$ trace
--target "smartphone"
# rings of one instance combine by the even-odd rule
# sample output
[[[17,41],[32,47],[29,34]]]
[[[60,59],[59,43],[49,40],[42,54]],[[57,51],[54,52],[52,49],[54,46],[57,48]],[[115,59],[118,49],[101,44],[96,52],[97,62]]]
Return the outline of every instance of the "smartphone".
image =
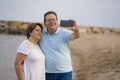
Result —
[[[60,26],[63,27],[73,27],[73,22],[69,20],[61,20],[60,22]]]

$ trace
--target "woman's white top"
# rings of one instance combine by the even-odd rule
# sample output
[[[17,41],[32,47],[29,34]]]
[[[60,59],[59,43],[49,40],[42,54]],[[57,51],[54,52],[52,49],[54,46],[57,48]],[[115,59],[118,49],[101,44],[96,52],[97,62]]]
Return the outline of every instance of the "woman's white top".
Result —
[[[28,40],[24,40],[20,45],[18,48],[17,52],[19,52],[28,56],[26,58],[24,61],[23,66],[22,64],[23,72],[24,80],[45,80],[45,57],[40,48],[39,45],[37,45],[33,43]]]

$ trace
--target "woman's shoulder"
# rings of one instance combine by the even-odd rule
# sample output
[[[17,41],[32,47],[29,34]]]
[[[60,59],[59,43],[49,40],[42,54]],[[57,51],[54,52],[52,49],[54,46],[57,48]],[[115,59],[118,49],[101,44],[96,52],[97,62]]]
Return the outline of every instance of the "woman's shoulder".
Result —
[[[23,40],[20,45],[20,46],[27,45],[28,44],[28,40]]]
[[[24,40],[20,43],[23,44],[28,43],[28,40]]]

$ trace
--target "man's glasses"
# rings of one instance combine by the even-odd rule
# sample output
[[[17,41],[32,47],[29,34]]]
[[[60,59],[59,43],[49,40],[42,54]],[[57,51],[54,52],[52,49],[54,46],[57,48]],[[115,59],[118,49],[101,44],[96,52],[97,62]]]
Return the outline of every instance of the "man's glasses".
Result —
[[[46,22],[57,21],[57,19],[46,19]]]

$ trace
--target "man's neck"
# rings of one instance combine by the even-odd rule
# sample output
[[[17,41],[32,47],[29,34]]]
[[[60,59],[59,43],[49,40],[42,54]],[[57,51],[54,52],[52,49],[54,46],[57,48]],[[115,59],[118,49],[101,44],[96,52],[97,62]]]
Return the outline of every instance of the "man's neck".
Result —
[[[57,30],[57,28],[55,29],[47,29],[47,30],[50,35],[54,34]]]

